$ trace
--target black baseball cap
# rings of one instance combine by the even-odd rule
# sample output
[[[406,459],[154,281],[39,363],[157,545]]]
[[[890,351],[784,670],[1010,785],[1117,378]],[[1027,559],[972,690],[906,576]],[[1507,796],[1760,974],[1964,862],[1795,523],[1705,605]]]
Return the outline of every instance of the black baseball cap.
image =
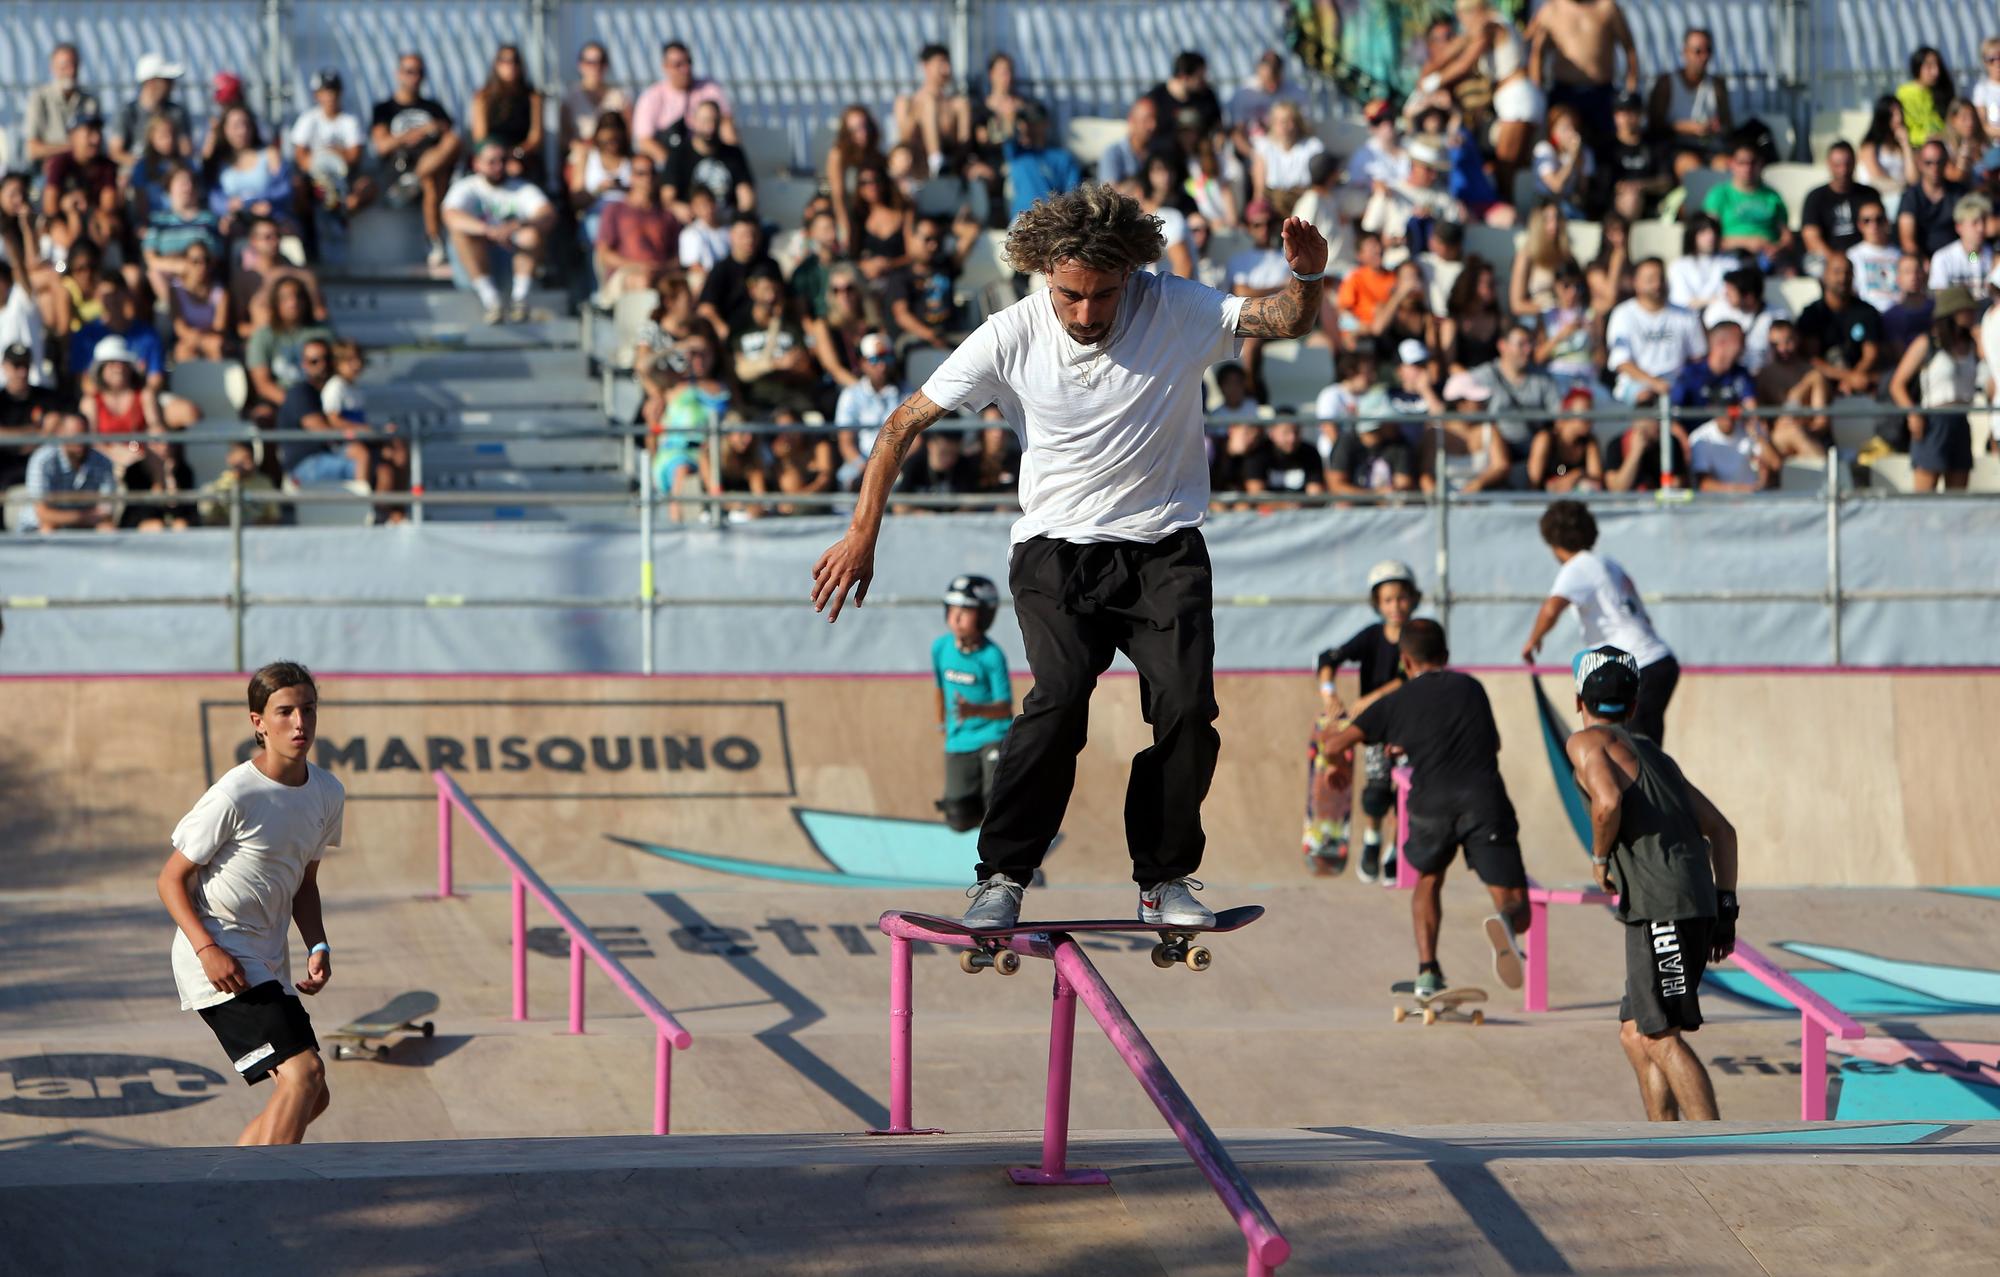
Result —
[[[343,88],[342,74],[335,68],[321,68],[313,73],[310,79],[311,91],[316,92],[326,89],[339,90]]]
[[[5,352],[0,352],[0,361],[18,366],[31,366],[33,361],[31,352],[28,346],[20,343],[13,343],[6,347]]]
[[[1644,111],[1644,105],[1639,95],[1634,92],[1625,92],[1618,95],[1614,102],[1614,111]]]
[[[1633,710],[1640,686],[1639,664],[1631,654],[1614,646],[1606,645],[1578,653],[1572,663],[1578,694],[1584,706],[1594,714],[1615,718],[1625,717]]]

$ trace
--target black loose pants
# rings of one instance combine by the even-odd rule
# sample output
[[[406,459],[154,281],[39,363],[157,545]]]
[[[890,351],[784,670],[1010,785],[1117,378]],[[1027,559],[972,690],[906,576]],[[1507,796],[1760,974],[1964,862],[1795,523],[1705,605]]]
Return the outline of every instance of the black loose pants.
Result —
[[[1116,652],[1124,652],[1139,672],[1143,716],[1153,729],[1153,745],[1134,756],[1123,815],[1135,881],[1144,886],[1192,874],[1200,865],[1205,844],[1199,810],[1211,783],[1221,741],[1215,728],[1213,596],[1210,562],[1200,531],[1187,528],[1153,544],[1121,542],[1078,544],[1035,537],[1014,547],[1008,578],[1034,684],[1002,744],[979,844],[981,879],[998,873],[1027,886],[1059,830],[1075,783],[1076,758],[1086,742],[1090,696]]]

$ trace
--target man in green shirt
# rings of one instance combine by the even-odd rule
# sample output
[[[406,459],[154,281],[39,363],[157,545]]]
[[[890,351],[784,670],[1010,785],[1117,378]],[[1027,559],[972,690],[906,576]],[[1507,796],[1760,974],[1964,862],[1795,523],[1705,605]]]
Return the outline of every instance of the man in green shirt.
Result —
[[[1755,256],[1761,269],[1770,272],[1775,258],[1791,248],[1793,235],[1789,227],[1789,214],[1782,196],[1762,181],[1762,161],[1754,145],[1737,145],[1730,159],[1730,181],[1712,188],[1703,201],[1702,210],[1717,219],[1721,230],[1721,249]]]

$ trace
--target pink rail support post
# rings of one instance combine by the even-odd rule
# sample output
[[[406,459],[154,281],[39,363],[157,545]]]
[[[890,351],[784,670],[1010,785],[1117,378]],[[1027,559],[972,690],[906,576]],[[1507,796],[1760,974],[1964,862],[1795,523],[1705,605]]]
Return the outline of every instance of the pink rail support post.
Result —
[[[510,871],[511,957],[513,976],[513,1019],[523,1022],[528,1017],[527,984],[526,899],[531,892],[568,934],[571,948],[570,981],[571,990],[570,1031],[582,1034],[585,1021],[584,981],[588,962],[593,961],[655,1029],[654,1132],[663,1136],[670,1131],[672,1051],[688,1049],[692,1042],[691,1034],[628,970],[502,836],[447,772],[440,770],[432,773],[440,798],[440,885],[448,888],[452,875],[451,812],[454,807]]]
[[[1042,1160],[1041,1166],[1013,1168],[1009,1173],[1014,1183],[1025,1185],[1101,1185],[1110,1182],[1106,1173],[1091,1169],[1071,1170],[1066,1165],[1073,1066],[1076,1007],[1076,994],[1059,970],[1054,977]]]
[[[938,1134],[937,1128],[914,1128],[912,1124],[912,1050],[914,1017],[911,942],[904,936],[891,933],[890,1020],[890,1071],[891,1077],[890,1124],[887,1129],[872,1129],[869,1134],[884,1135]]]
[[[1245,1239],[1247,1277],[1268,1277],[1290,1257],[1290,1246],[1257,1195],[1127,1011],[1080,948],[1068,935],[1057,932],[1011,936],[1002,946],[1021,955],[1052,960],[1056,973],[1042,1167],[1009,1173],[1017,1184],[1090,1183],[1066,1165],[1069,1098],[1075,1000],[1085,1004],[1231,1215]],[[961,948],[973,947],[970,936],[932,932],[897,911],[882,914],[879,928],[893,939],[918,940]]]
[[[1847,1042],[1866,1036],[1866,1029],[1816,993],[1745,940],[1737,940],[1729,961],[1799,1011],[1801,1035],[1801,1119],[1807,1121],[1827,1120],[1827,1041],[1830,1036]],[[1548,1010],[1549,906],[1557,904],[1615,905],[1615,897],[1592,889],[1547,889],[1531,883],[1528,896],[1534,915],[1529,935],[1522,938],[1526,958],[1523,1009],[1529,1013]]]

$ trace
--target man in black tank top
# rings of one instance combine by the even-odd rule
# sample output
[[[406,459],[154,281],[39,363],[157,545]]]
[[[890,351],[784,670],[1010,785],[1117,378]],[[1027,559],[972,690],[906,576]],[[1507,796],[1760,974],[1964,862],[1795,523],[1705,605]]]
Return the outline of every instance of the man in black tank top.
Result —
[[[1621,1007],[1621,1042],[1638,1078],[1649,1121],[1718,1119],[1711,1079],[1681,1035],[1702,1026],[1698,988],[1708,962],[1723,960],[1733,951],[1736,919],[1737,841],[1732,825],[1656,743],[1627,729],[1641,687],[1637,659],[1619,648],[1604,646],[1579,653],[1573,666],[1583,727],[1569,738],[1566,751],[1591,809],[1594,872],[1599,888],[1617,894],[1617,915],[1626,926],[1626,991]]]

